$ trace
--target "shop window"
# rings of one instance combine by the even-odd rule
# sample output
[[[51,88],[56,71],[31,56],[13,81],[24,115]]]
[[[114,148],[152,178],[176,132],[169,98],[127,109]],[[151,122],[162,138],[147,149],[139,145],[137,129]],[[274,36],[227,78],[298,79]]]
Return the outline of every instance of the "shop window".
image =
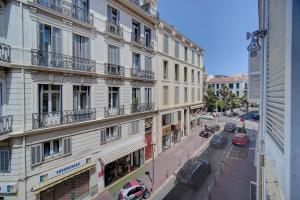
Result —
[[[101,130],[101,136],[100,134],[101,140],[101,144],[102,144],[112,141],[116,140],[121,138],[121,126],[110,126],[112,127],[108,127]]]
[[[9,150],[0,150],[0,171],[1,173],[5,172],[9,172],[10,168],[10,155]]]
[[[172,119],[171,114],[164,114],[166,115],[162,115],[162,126],[165,126],[171,124]]]

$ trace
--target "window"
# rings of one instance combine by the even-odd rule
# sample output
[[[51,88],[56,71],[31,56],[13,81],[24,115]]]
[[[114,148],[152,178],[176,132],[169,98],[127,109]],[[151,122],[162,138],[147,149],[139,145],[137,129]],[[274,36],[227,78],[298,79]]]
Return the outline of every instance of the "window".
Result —
[[[236,96],[239,97],[239,91],[236,91]]]
[[[72,152],[72,142],[71,138],[64,138],[63,141],[63,155],[70,155]]]
[[[90,43],[89,38],[75,34],[73,34],[73,56],[79,58],[83,58],[90,59]],[[82,64],[78,59],[78,63],[75,64],[79,65]]]
[[[168,105],[169,100],[168,102],[169,99],[168,98],[169,93],[168,95],[168,86],[163,86],[163,103],[164,105]]]
[[[219,89],[219,84],[216,84],[217,89]]]
[[[198,92],[198,101],[201,101],[201,89],[199,87]]]
[[[90,86],[73,86],[73,108],[74,110],[78,110],[90,108]]]
[[[198,84],[200,84],[200,70],[199,72],[198,70],[197,77]]]
[[[111,64],[116,65],[120,65],[120,51],[119,47],[114,46],[112,45],[108,45],[108,63]]]
[[[38,144],[38,145],[31,146],[31,164],[32,166],[42,163],[42,144]]]
[[[192,102],[195,102],[195,88],[192,88]]]
[[[184,102],[187,103],[188,99],[188,89],[186,86],[184,89]]]
[[[188,71],[187,67],[184,67],[184,82],[187,82],[187,69]]]
[[[185,45],[184,49],[184,53],[185,53],[184,55],[184,59],[187,63],[188,59],[188,49]]]
[[[138,105],[137,104],[141,103],[141,89],[139,88],[132,88],[132,104]]]
[[[152,103],[152,88],[145,88],[145,103],[149,104]]]
[[[181,111],[177,111],[177,117],[179,123],[181,120]]]
[[[236,89],[239,89],[240,84],[238,83],[236,83]]]
[[[219,97],[219,91],[216,91],[216,96]]]
[[[134,53],[132,55],[132,67],[135,71],[139,71],[141,67],[140,66],[141,62],[140,61],[141,57],[140,54]]]
[[[233,89],[233,83],[229,83],[229,88],[232,89]]]
[[[132,22],[132,41],[133,41],[138,43],[140,40],[140,23],[134,20]]]
[[[174,95],[175,93],[175,99],[174,97],[175,101],[175,104],[179,104],[179,87],[177,86],[175,86],[175,90]]]
[[[109,93],[108,98],[108,104],[109,108],[117,108],[119,105],[119,87],[109,87],[108,89]]]
[[[119,25],[120,17],[120,12],[116,9],[108,5],[107,8],[107,17],[110,22],[114,24]]]
[[[192,69],[191,74],[192,83],[194,83],[194,69],[193,71]]]
[[[175,64],[175,70],[174,68],[175,74],[175,81],[179,81],[179,65],[177,64]]]
[[[245,89],[247,89],[247,83],[245,83],[244,88]]]
[[[44,159],[48,159],[47,158],[59,155],[59,154],[61,151],[61,140],[57,139],[58,140],[53,140],[45,142],[42,145],[43,151],[43,155],[42,155]]]
[[[100,140],[101,144],[102,144],[112,141],[116,140],[121,138],[121,126],[110,126],[112,127],[108,127],[101,130],[100,136]]]
[[[198,64],[199,68],[201,64],[200,55],[201,54],[198,54]]]
[[[145,45],[148,47],[152,47],[151,40],[151,29],[145,26],[144,27],[144,31]]]
[[[171,124],[172,118],[171,114],[164,114],[166,115],[162,115],[162,126],[165,126]]]
[[[62,86],[58,85],[52,85],[43,84],[39,85],[39,112],[42,113],[56,113],[61,112],[62,108]]]
[[[151,57],[145,56],[145,70],[149,72],[152,72],[152,58]]]
[[[163,61],[163,78],[164,80],[168,80],[168,61]]]
[[[192,51],[192,64],[195,64],[195,53],[196,52]]]
[[[168,54],[168,36],[169,35],[165,34],[163,36],[163,52],[167,54]]]
[[[179,43],[176,39],[175,44],[175,57],[178,58],[179,58]]]
[[[135,121],[131,122],[130,126],[131,124],[131,132],[132,134],[136,134],[140,132],[139,127],[140,121]]]
[[[5,172],[9,172],[10,170],[10,155],[9,150],[0,150],[0,171],[1,173]]]

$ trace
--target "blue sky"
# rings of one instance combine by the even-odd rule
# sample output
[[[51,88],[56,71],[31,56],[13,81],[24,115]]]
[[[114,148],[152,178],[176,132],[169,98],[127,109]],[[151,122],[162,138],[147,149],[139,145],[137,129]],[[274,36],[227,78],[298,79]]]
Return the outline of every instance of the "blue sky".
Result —
[[[162,19],[175,26],[182,33],[205,49],[204,64],[206,67],[206,71],[210,74],[221,74],[230,75],[240,73],[247,73],[248,61],[248,54],[246,48],[250,41],[246,41],[246,32],[257,30],[258,25],[257,4],[258,0],[158,0],[158,10]]]

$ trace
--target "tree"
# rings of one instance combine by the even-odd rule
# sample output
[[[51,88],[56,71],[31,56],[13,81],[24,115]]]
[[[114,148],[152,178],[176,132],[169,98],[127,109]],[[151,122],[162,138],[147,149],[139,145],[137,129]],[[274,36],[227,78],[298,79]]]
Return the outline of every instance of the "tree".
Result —
[[[231,91],[228,97],[228,105],[231,112],[232,113],[234,112],[232,111],[236,108],[240,107],[240,99],[233,93]]]
[[[217,97],[216,99],[214,88],[210,86],[209,86],[207,90],[205,95],[204,96],[204,103],[206,108],[208,112],[213,112],[215,108]]]
[[[217,109],[218,108],[220,108],[221,111],[223,111],[225,105],[223,99],[219,98],[216,102]]]
[[[221,90],[220,88],[220,92],[221,98],[222,98],[224,102],[224,107],[226,111],[228,108],[228,100],[231,93],[230,89],[225,85],[222,85]]]
[[[241,104],[246,107],[247,112],[248,111],[249,103],[247,97],[247,95],[245,94],[241,97],[240,101],[241,99]]]

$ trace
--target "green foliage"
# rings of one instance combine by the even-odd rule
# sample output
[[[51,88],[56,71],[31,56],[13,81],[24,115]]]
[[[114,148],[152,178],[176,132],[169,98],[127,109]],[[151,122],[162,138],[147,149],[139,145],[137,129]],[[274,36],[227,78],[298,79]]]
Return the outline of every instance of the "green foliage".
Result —
[[[213,112],[215,108],[217,98],[216,97],[214,94],[214,90],[213,87],[208,87],[208,88],[205,95],[204,96],[204,101],[205,107],[206,107],[208,112]]]
[[[240,107],[241,101],[240,103],[240,99],[233,93],[230,93],[228,99],[228,106],[232,113],[233,111],[233,109]]]
[[[224,100],[220,98],[218,100],[217,98],[216,105],[216,106],[222,110],[224,109],[225,105]]]

